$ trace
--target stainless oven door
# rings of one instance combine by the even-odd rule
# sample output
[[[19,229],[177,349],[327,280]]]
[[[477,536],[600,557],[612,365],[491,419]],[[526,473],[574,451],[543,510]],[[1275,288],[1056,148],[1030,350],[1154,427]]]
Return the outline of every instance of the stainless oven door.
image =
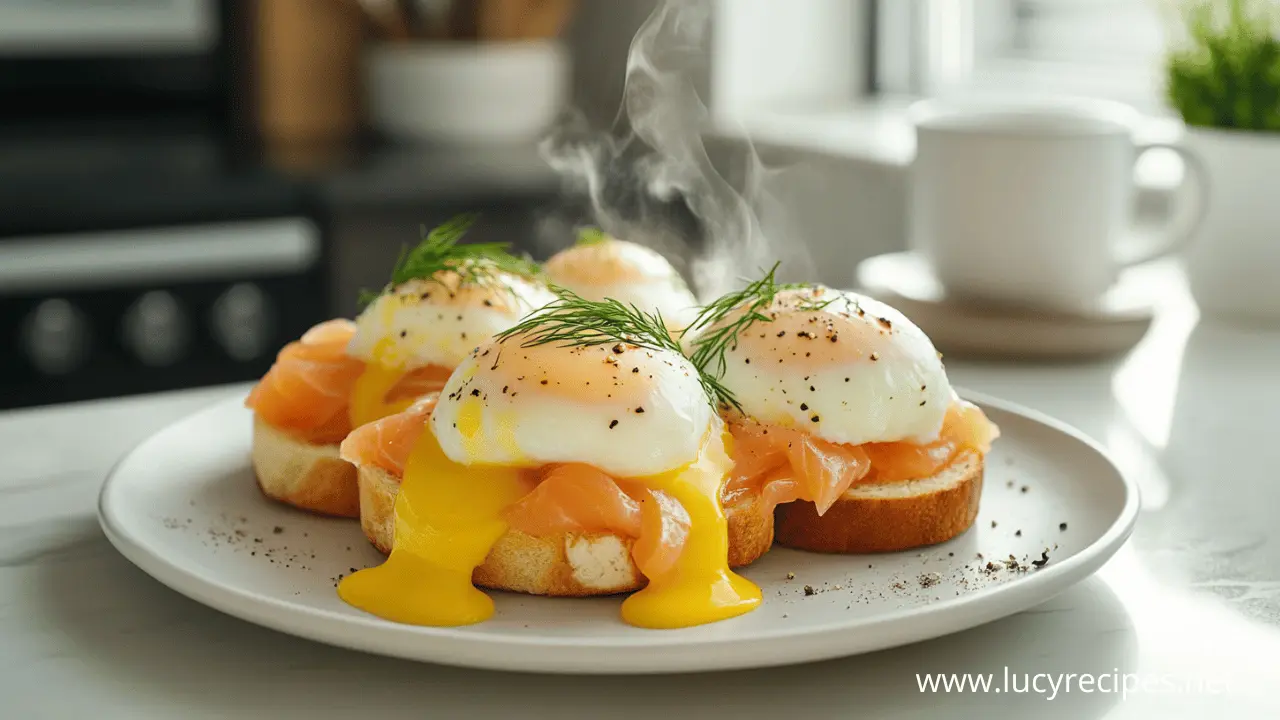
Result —
[[[0,0],[0,57],[9,56],[32,57],[41,56],[96,55],[152,53],[196,53],[208,50],[217,40],[217,0]]]

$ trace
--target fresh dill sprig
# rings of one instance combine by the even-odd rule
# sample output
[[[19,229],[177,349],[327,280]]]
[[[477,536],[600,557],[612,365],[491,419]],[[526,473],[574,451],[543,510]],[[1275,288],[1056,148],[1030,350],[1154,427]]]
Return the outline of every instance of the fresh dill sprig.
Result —
[[[803,312],[816,312],[824,310],[833,303],[842,298],[838,296],[822,300],[818,300],[810,298],[802,298],[797,304],[797,309]],[[781,287],[787,289],[805,287],[803,284],[789,284]],[[850,301],[845,297],[846,306]]]
[[[517,335],[525,336],[520,347],[554,344],[558,347],[585,347],[624,343],[655,351],[670,351],[683,355],[681,345],[670,333],[660,311],[649,313],[614,299],[599,301],[587,300],[564,288],[551,286],[556,300],[527,316],[517,325],[495,335],[500,342]],[[722,404],[741,409],[733,395],[713,376],[697,367],[699,381],[711,405]]]
[[[682,337],[706,329],[705,333],[699,335],[689,344],[691,361],[703,373],[719,378],[724,374],[726,363],[726,352],[736,346],[739,335],[756,322],[771,322],[772,318],[763,313],[771,304],[779,291],[800,285],[779,285],[775,278],[780,263],[775,263],[762,277],[738,291],[725,294],[704,307],[689,326],[680,332]],[[728,322],[720,324],[735,313],[739,313]]]
[[[579,246],[600,244],[610,240],[610,236],[601,229],[596,227],[584,227],[579,230],[575,244]]]
[[[481,284],[491,281],[495,273],[503,272],[525,277],[535,277],[541,273],[539,266],[530,259],[513,255],[509,251],[510,243],[480,243],[458,244],[478,218],[478,214],[470,213],[455,217],[428,232],[423,228],[424,239],[416,248],[403,250],[392,272],[391,284],[396,285],[415,279],[430,279],[438,272],[451,270],[459,274],[461,284]]]
[[[470,213],[457,216],[428,231],[422,227],[423,240],[414,248],[403,247],[393,268],[389,284],[380,292],[362,291],[360,301],[365,306],[380,295],[399,285],[414,279],[431,279],[438,273],[445,271],[456,273],[458,286],[479,285],[510,288],[497,277],[503,273],[529,278],[539,277],[542,269],[531,259],[510,254],[509,243],[459,243],[478,218],[477,214]]]
[[[765,313],[779,292],[810,287],[807,283],[776,283],[776,274],[781,263],[775,263],[762,277],[736,292],[727,293],[704,307],[691,324],[682,331],[681,337],[702,330],[707,332],[695,337],[689,344],[691,361],[703,372],[717,378],[722,377],[726,368],[726,352],[735,348],[741,334],[757,322],[772,322],[773,318]],[[803,312],[819,312],[840,298],[823,299],[801,298],[796,307]]]

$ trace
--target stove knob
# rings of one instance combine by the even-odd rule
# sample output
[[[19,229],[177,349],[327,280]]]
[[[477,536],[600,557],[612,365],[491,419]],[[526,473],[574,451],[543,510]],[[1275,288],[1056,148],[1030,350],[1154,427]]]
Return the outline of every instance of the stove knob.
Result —
[[[215,302],[212,310],[211,323],[214,337],[230,357],[239,361],[247,361],[260,357],[268,350],[273,328],[273,317],[270,299],[257,285],[250,283],[238,283],[226,290]]]
[[[74,371],[88,359],[91,342],[91,330],[85,314],[65,299],[56,298],[42,301],[25,319],[22,331],[22,344],[29,361],[39,371],[47,375],[63,375]]]
[[[187,348],[189,340],[189,329],[186,315],[177,299],[166,291],[153,291],[145,294],[135,302],[125,314],[123,326],[125,344],[143,364],[153,367],[161,367],[171,365],[179,360]]]

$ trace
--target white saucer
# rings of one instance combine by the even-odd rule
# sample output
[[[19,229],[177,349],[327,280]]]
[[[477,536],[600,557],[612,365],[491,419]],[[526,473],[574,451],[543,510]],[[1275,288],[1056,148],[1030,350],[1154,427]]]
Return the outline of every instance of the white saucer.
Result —
[[[1122,280],[1091,308],[1074,312],[1042,311],[960,301],[948,295],[923,258],[909,251],[876,256],[859,263],[856,276],[861,292],[894,306],[915,322],[944,354],[1028,359],[1041,358],[1077,358],[1113,355],[1127,351],[1141,340],[1155,318],[1150,298],[1144,297],[1133,285]]]
[[[618,620],[620,598],[552,599],[497,593],[495,619],[462,629],[414,627],[382,621],[343,604],[334,590],[337,577],[381,561],[354,522],[307,515],[267,501],[256,488],[249,463],[251,416],[237,396],[172,425],[140,445],[117,466],[101,490],[99,518],[108,538],[126,558],[171,588],[223,612],[294,635],[369,652],[447,664],[509,670],[579,673],[685,672],[780,665],[862,653],[957,632],[1038,605],[1094,572],[1127,540],[1138,511],[1138,492],[1092,442],[1070,428],[1001,402],[975,398],[1004,433],[989,459],[981,510],[975,528],[947,543],[917,551],[871,556],[816,555],[776,548],[744,573],[762,587],[765,601],[757,611],[725,622],[684,630],[658,631],[632,628]],[[1040,570],[1029,565],[1048,549],[1049,562]],[[1002,564],[1012,553],[1022,570],[1010,570]]]

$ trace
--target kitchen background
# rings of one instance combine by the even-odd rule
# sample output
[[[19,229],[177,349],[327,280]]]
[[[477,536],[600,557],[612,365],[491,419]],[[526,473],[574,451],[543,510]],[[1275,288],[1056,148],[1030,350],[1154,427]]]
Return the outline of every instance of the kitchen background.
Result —
[[[417,240],[419,229],[466,209],[484,213],[474,238],[506,240],[527,251],[546,253],[532,242],[539,221],[558,207],[559,179],[538,156],[533,139],[451,142],[381,132],[368,121],[365,52],[383,33],[353,0],[185,0],[40,1],[0,3],[0,347],[0,409],[248,379],[263,373],[278,347],[320,319],[354,312],[359,289],[380,287],[400,247]],[[549,102],[569,100],[594,119],[611,117],[619,101],[627,45],[652,3],[616,3],[560,4],[567,54],[567,89],[553,86]],[[555,36],[558,21],[532,32]],[[462,61],[483,64],[483,49]]]
[[[475,239],[505,240],[541,259],[572,240],[569,230],[583,209],[562,193],[562,178],[538,155],[537,138],[562,107],[576,108],[593,127],[609,127],[622,101],[628,46],[657,0],[409,0],[18,0],[0,4],[0,348],[0,409],[250,379],[264,372],[277,348],[320,319],[354,312],[360,289],[380,286],[396,253],[426,226],[466,209],[483,213]],[[1104,96],[1131,103],[1149,114],[1141,133],[1157,140],[1177,139],[1183,126],[1163,97],[1161,70],[1171,16],[1196,0],[707,0],[714,11],[712,33],[693,81],[712,110],[707,149],[726,175],[741,181],[746,137],[766,163],[774,211],[763,219],[777,241],[803,246],[818,281],[849,286],[859,259],[904,247],[907,234],[907,171],[914,153],[914,135],[903,108],[915,97],[1039,91]],[[1155,153],[1137,167],[1139,216],[1163,217],[1182,184],[1182,163]]]

